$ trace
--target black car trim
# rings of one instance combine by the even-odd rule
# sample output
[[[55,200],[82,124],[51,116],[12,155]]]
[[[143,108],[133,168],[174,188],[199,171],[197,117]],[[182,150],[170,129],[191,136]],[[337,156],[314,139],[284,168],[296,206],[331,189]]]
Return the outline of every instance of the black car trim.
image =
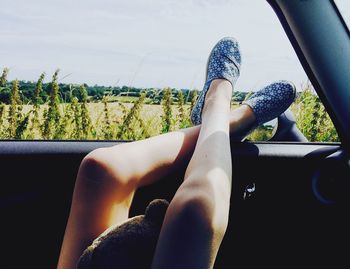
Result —
[[[333,1],[329,0],[300,0],[296,1],[276,0],[267,0],[274,10],[280,21],[304,69],[333,121],[342,142],[348,147],[350,146],[350,113],[350,107],[349,103],[350,97],[350,69],[348,65],[350,57],[350,43],[349,32]],[[337,58],[336,68],[330,67],[331,62],[328,56],[338,54],[341,48],[342,56]],[[315,53],[321,49],[321,44],[320,40],[327,40],[327,44],[331,47],[322,48],[323,55]],[[341,36],[344,41],[340,46],[334,42],[330,42],[332,35],[334,40]],[[330,29],[327,33],[328,37],[325,39],[324,32],[319,31],[319,29]],[[331,90],[335,88],[339,89],[336,94]],[[322,64],[324,62],[328,64]]]
[[[54,155],[79,155],[83,156],[95,149],[103,147],[108,147],[122,143],[132,142],[130,141],[42,141],[38,140],[28,141],[18,141],[0,141],[0,157],[21,156]],[[231,145],[233,155],[255,155],[259,157],[268,156],[284,156],[293,158],[300,158],[316,150],[327,149],[334,151],[341,149],[341,143],[311,143],[289,142],[232,142]]]

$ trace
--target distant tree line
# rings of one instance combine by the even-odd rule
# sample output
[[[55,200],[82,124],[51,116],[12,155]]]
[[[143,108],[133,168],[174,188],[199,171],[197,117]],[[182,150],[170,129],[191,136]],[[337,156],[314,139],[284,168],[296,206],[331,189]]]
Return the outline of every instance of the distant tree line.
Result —
[[[152,104],[160,104],[164,93],[163,89],[155,88],[141,88],[126,86],[109,86],[95,85],[91,86],[84,83],[83,86],[85,87],[88,97],[88,102],[102,101],[103,97],[107,95],[116,96],[125,96],[140,97],[142,93],[145,93],[145,97],[152,99]],[[33,104],[35,98],[39,98],[34,103],[43,104],[49,102],[52,86],[52,82],[44,83],[42,76],[41,85],[41,90],[39,96],[35,97],[36,93],[37,81],[35,82],[22,80],[18,80],[19,96],[24,104]],[[79,90],[80,85],[65,83],[57,83],[60,90],[58,98],[60,103],[70,103],[75,96],[80,103],[84,97],[81,94]],[[9,69],[4,67],[0,79],[0,103],[6,104],[10,104],[11,94],[11,89],[13,85],[13,81],[7,81]],[[171,91],[173,101],[177,102],[179,91],[184,97],[186,102],[191,102],[191,98],[190,89],[178,89],[172,88]],[[248,93],[234,90],[233,100],[239,102],[243,101]]]

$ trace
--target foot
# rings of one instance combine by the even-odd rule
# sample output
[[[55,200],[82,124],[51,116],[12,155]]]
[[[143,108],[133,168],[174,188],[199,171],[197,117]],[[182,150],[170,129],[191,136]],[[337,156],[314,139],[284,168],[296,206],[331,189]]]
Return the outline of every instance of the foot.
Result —
[[[292,103],[295,99],[296,95],[296,89],[293,83],[286,81],[279,81],[266,86],[255,93],[241,104],[248,105],[252,109],[255,115],[256,119],[256,126],[261,125],[277,117],[285,111]]]
[[[204,85],[203,89],[200,94],[192,111],[191,116],[191,120],[194,125],[198,125],[201,124],[202,118],[202,112],[207,92],[208,92],[211,82],[216,79],[224,79],[230,82],[233,88],[239,76],[241,63],[241,56],[239,47],[238,43],[234,38],[230,37],[225,37],[220,40],[214,47],[212,50],[208,60],[207,67],[206,83]]]
[[[266,86],[255,93],[242,103],[243,105],[234,111],[231,116],[232,120],[231,131],[232,129],[235,136],[231,138],[236,141],[241,141],[256,128],[261,125],[277,117],[289,108],[295,99],[296,95],[296,91],[295,87],[291,82],[285,81],[279,81]]]

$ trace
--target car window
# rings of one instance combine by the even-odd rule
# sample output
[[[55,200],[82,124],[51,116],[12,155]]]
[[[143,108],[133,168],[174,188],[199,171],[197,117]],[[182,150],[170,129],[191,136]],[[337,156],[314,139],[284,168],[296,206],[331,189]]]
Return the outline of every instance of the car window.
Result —
[[[266,1],[256,0],[247,1],[243,0],[225,1],[200,0],[180,1],[173,0],[148,2],[143,0],[115,1],[100,0],[78,1],[3,0],[0,12],[0,50],[2,74],[0,80],[0,139],[12,139],[125,140],[142,139],[162,133],[192,126],[189,115],[205,79],[205,69],[207,58],[213,45],[223,36],[234,36],[240,43],[243,61],[241,75],[236,84],[232,100],[233,109],[259,89],[278,80],[290,80],[297,86],[298,97],[291,108],[296,117],[298,126],[310,141],[337,141],[337,135],[333,126],[296,56],[275,14]],[[266,124],[250,135],[249,139],[254,141],[267,140],[273,134],[274,121]]]
[[[344,20],[347,25],[348,29],[350,29],[350,2],[347,0],[334,0],[334,1]]]

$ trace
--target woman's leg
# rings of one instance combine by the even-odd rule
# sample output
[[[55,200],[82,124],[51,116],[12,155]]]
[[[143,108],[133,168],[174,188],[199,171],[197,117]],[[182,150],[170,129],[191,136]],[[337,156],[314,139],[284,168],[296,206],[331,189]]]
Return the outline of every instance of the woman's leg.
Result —
[[[186,170],[184,181],[176,193],[168,208],[162,227],[155,254],[152,268],[213,268],[215,258],[227,226],[230,199],[232,170],[229,130],[230,99],[233,86],[227,81],[219,79],[212,82],[206,97],[202,117],[202,124],[193,155]]]
[[[101,233],[111,225],[122,222],[127,219],[133,196],[138,187],[150,184],[163,178],[174,171],[185,170],[193,153],[201,126],[196,126],[164,134],[147,139],[118,145],[108,148],[103,148],[95,150],[86,156],[80,166],[74,191],[71,209],[58,264],[58,268],[75,268],[78,259],[86,247]],[[242,106],[230,113],[230,130],[232,135],[243,132],[251,127],[255,120],[254,112],[247,106]]]

